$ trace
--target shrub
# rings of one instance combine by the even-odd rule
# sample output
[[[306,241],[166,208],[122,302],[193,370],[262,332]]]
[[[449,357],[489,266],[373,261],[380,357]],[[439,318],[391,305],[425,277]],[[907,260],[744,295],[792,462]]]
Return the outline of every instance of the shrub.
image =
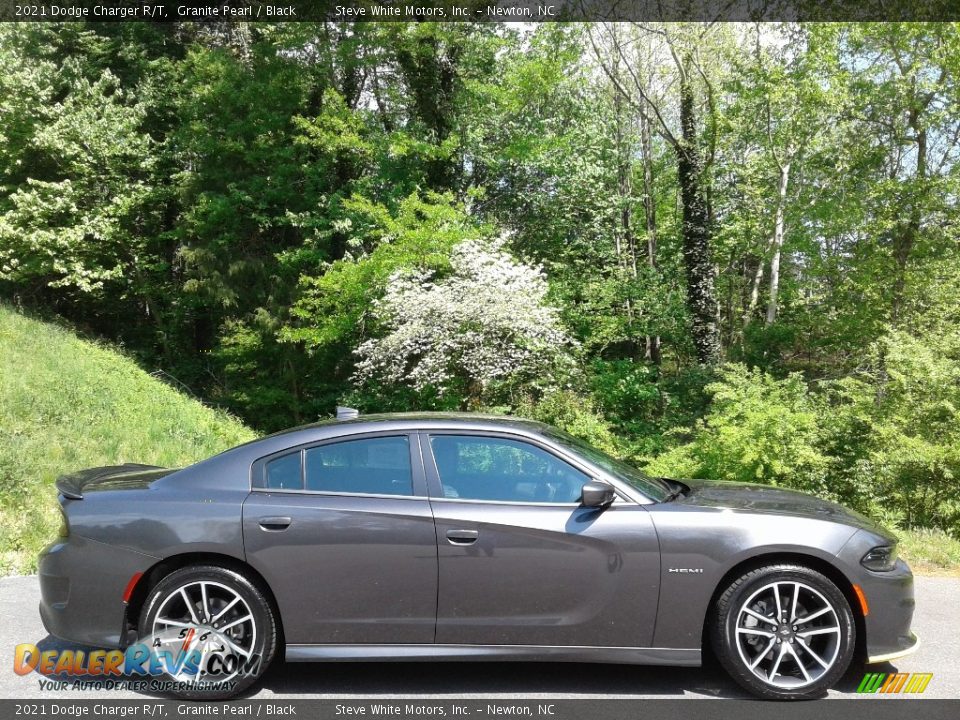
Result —
[[[595,407],[589,398],[568,390],[559,390],[548,394],[536,402],[528,398],[522,400],[516,409],[518,415],[545,422],[587,442],[598,448],[615,455],[622,454],[622,449],[609,425]]]
[[[833,495],[827,479],[828,460],[819,449],[821,433],[819,408],[800,374],[793,374],[784,379],[777,379],[766,373],[736,363],[720,368],[719,379],[705,388],[712,399],[709,413],[692,428],[693,440],[662,455],[648,464],[648,470],[656,474],[680,477],[696,476],[724,480],[765,483],[811,491],[828,497]]]
[[[865,496],[875,515],[882,510],[903,527],[938,527],[960,536],[960,370],[959,344],[947,336],[919,338],[905,332],[891,330],[873,346],[871,366],[861,379],[837,383],[835,393],[838,399],[833,425],[838,438],[833,442],[835,458],[847,460],[836,472],[849,477],[848,483]]]
[[[691,438],[649,462],[646,469],[655,474],[766,483],[808,491],[841,502],[898,528],[931,527],[960,536],[960,339],[948,333],[921,339],[901,330],[890,330],[868,350],[869,363],[857,375],[809,386],[798,372],[781,379],[759,370],[731,364],[720,369],[719,380],[706,386],[712,402],[705,416],[688,429],[675,429],[671,434]]]

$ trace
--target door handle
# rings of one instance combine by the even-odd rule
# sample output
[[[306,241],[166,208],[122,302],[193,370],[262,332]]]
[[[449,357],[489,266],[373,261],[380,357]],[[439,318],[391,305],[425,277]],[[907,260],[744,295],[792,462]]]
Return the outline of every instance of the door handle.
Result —
[[[459,530],[449,530],[446,532],[446,536],[449,542],[454,545],[469,545],[475,543],[479,536],[479,532],[475,530],[457,529]]]
[[[279,531],[284,530],[290,525],[292,521],[291,517],[283,516],[272,516],[268,517],[263,517],[259,519],[259,524],[262,529],[268,531]]]

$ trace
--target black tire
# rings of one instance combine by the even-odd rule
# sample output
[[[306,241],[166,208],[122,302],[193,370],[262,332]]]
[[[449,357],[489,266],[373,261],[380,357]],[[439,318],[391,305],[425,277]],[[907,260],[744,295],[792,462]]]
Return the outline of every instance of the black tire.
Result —
[[[255,683],[263,676],[277,652],[278,632],[273,610],[262,589],[242,574],[234,570],[212,565],[202,565],[178,569],[160,580],[150,591],[140,616],[139,630],[140,642],[152,644],[159,642],[161,650],[169,642],[172,653],[179,651],[177,633],[188,634],[184,642],[204,640],[216,660],[205,665],[217,670],[195,676],[204,681],[203,686],[193,687],[181,677],[168,674],[163,676],[163,681],[174,681],[169,693],[179,698],[217,700],[235,697]],[[186,621],[184,625],[170,626],[156,620],[161,609],[165,618]],[[253,660],[248,667],[242,667],[247,657],[234,651],[233,646],[247,652]],[[181,599],[181,588],[193,602],[191,610]],[[230,656],[239,664],[232,674],[224,666],[232,662]],[[225,613],[216,623],[220,627],[213,631],[214,621],[221,610]],[[229,603],[234,597],[238,598],[230,608]],[[197,597],[206,598],[206,604]]]
[[[852,611],[844,595],[830,579],[810,568],[791,564],[778,564],[750,570],[725,588],[716,604],[711,636],[713,648],[722,666],[736,682],[755,696],[766,699],[795,700],[821,697],[844,676],[855,653],[856,627]],[[792,606],[794,592],[797,598],[796,612]],[[775,624],[778,606],[782,613]],[[823,611],[828,604],[832,610]]]

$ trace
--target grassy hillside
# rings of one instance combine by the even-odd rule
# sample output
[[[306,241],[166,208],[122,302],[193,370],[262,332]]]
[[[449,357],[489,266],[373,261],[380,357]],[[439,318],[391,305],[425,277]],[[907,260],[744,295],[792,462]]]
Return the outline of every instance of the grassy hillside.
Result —
[[[64,329],[19,315],[8,307],[0,304],[0,575],[32,572],[38,551],[55,536],[58,520],[53,482],[57,475],[76,469],[127,462],[139,462],[172,467],[185,465],[252,438],[254,433],[230,416],[214,410],[149,376],[128,358],[112,350],[80,339]]]

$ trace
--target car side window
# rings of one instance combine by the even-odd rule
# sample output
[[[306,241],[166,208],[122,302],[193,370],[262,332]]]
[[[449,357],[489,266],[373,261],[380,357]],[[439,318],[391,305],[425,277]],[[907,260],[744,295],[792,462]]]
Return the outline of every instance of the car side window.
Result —
[[[583,485],[590,480],[588,476],[552,454],[530,443],[495,437],[444,435],[430,436],[430,444],[440,477],[444,497],[477,500],[528,502],[579,503]]]
[[[265,487],[271,489],[298,490],[302,489],[301,460],[299,451],[270,460],[266,463],[264,476]]]
[[[413,487],[408,436],[367,438],[327,444],[307,449],[305,453],[306,462],[305,469],[306,490],[315,491],[399,495],[413,495]]]

